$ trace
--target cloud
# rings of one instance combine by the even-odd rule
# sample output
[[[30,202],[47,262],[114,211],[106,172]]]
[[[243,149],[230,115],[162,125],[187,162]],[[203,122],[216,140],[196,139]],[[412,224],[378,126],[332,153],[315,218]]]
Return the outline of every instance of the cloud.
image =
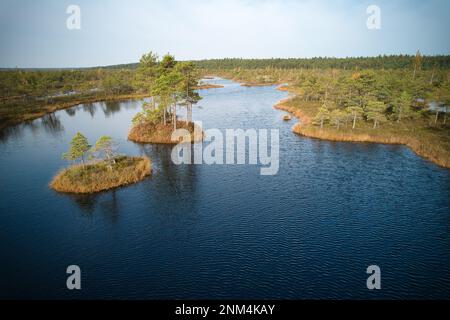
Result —
[[[4,45],[0,53],[3,66],[37,66],[44,67],[89,66],[136,62],[142,54],[150,50],[163,54],[170,51],[180,59],[195,59],[228,57],[265,58],[274,57],[353,56],[387,54],[412,53],[419,49],[425,53],[449,53],[450,45],[446,34],[450,25],[445,13],[450,11],[450,3],[444,0],[420,1],[376,1],[382,11],[382,29],[378,31],[368,30],[366,26],[367,15],[366,10],[374,1],[340,0],[336,1],[312,0],[206,0],[128,1],[108,0],[96,1],[78,0],[82,13],[82,30],[70,31],[65,28],[66,7],[74,1],[43,1],[32,5],[27,1],[8,1],[0,3],[1,21],[0,37]]]

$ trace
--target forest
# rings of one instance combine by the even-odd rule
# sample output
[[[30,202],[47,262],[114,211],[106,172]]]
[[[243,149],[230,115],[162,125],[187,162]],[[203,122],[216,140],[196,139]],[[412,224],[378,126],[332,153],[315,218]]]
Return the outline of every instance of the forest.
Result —
[[[347,70],[358,69],[402,69],[409,68],[414,57],[409,55],[392,55],[388,56],[369,57],[330,58],[325,57],[305,58],[291,58],[283,59],[279,58],[265,59],[244,59],[238,58],[216,59],[195,61],[196,65],[201,69],[212,70],[218,69],[227,70],[239,68],[246,69],[260,69],[264,68],[281,69],[330,69],[330,68]],[[425,70],[430,70],[435,68],[440,69],[450,69],[450,56],[438,55],[440,56],[423,56],[422,67]]]
[[[137,114],[133,120],[135,125],[145,122],[149,122],[154,124],[161,122],[166,126],[170,121],[174,128],[177,129],[177,106],[184,105],[187,110],[187,122],[192,121],[192,105],[196,103],[201,99],[199,95],[195,90],[198,85],[200,80],[200,76],[192,62],[177,62],[174,56],[167,54],[160,61],[156,54],[151,52],[142,57],[135,73],[134,85],[135,89],[146,94],[151,100],[151,104],[144,104],[143,111]]]
[[[162,66],[165,62],[168,70],[176,65],[177,73],[198,70],[199,74],[191,79],[187,95],[196,100],[193,90],[199,75],[217,75],[253,84],[276,84],[289,83],[292,90],[305,101],[318,101],[322,107],[317,115],[321,126],[333,123],[338,127],[347,122],[347,118],[353,117],[353,127],[359,119],[372,122],[375,128],[389,120],[400,122],[427,112],[427,103],[433,100],[448,106],[449,86],[450,56],[422,56],[418,51],[415,57],[406,55],[350,58],[268,59],[226,59],[206,60],[177,63],[171,55],[164,56],[159,67],[156,67],[155,55],[144,55],[140,63],[114,66],[82,69],[40,70],[12,69],[0,71],[0,118],[2,127],[41,116],[46,113],[80,103],[111,99],[152,96],[151,90],[160,90],[162,96],[167,95],[163,85],[164,81],[178,81],[180,76],[173,73],[155,83]],[[438,114],[443,109],[437,108],[434,123],[447,123],[446,113]],[[158,115],[165,119],[166,111]]]

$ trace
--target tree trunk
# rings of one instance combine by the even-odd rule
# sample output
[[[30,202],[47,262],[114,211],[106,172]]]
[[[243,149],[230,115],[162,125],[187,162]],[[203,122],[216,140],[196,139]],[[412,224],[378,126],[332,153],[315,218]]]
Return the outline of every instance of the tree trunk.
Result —
[[[164,108],[163,111],[163,123],[165,127],[166,125],[166,108]]]
[[[113,169],[112,164],[115,164],[116,163],[114,158],[111,154],[111,151],[106,151],[105,153],[108,164],[108,168],[111,172]]]
[[[173,124],[174,132],[177,128],[177,115],[176,104],[174,104],[173,109]]]
[[[356,119],[357,115],[355,114],[354,113],[353,124],[352,129],[355,129],[356,123]]]
[[[186,123],[187,124],[191,122],[192,122],[192,103],[190,102],[188,102],[186,108],[187,108]]]
[[[320,130],[324,129],[323,128],[323,123],[324,121],[322,117],[320,125]]]
[[[439,108],[438,110],[439,106],[437,106],[436,109],[435,124],[437,124],[439,112]]]

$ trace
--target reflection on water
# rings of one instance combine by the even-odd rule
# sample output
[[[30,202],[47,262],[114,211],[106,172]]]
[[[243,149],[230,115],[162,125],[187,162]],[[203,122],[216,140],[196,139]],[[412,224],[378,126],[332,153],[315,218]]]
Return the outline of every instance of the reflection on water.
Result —
[[[81,106],[83,110],[84,111],[90,114],[92,118],[93,118],[97,110],[96,105],[97,107],[97,103],[86,103],[82,105]]]
[[[64,128],[58,116],[53,113],[43,116],[41,119],[42,128],[48,133],[49,133],[54,136],[61,134],[64,132]]]
[[[76,107],[72,108],[65,109],[65,111],[68,115],[72,117],[76,115]]]
[[[109,223],[114,224],[117,222],[120,216],[120,202],[117,198],[117,189],[112,190],[95,194],[62,194],[62,196],[66,197],[72,201],[80,209],[79,212],[81,217],[92,219],[94,214],[97,212],[101,213]]]
[[[104,102],[100,104],[100,106],[105,116],[108,117],[117,113],[120,112],[121,108],[121,103],[117,101],[110,101],[108,102]]]
[[[0,130],[0,142],[5,143],[12,139],[21,139],[26,131],[30,131],[34,134],[39,134],[40,131],[44,131],[54,137],[55,137],[64,133],[64,127],[61,122],[59,118],[55,113],[45,115],[39,119],[31,121],[24,122],[17,125],[10,126]]]
[[[60,119],[60,115],[63,112],[70,117],[75,117],[78,111],[82,111],[88,114],[94,119],[96,112],[102,111],[104,116],[108,118],[116,114],[120,113],[123,108],[129,108],[132,101],[133,100],[124,102],[112,101],[89,103],[83,104],[65,109],[59,112],[47,114],[38,119],[21,123],[17,125],[10,126],[0,130],[0,142],[3,143],[7,142],[10,138],[19,139],[23,137],[24,133],[28,130],[36,134],[41,130],[44,130],[53,136],[57,136],[64,133],[64,127]],[[136,100],[135,103],[142,104],[140,100]],[[133,108],[137,106],[134,105]]]
[[[2,143],[6,143],[9,139],[13,138],[18,139],[16,138],[20,138],[21,134],[21,130],[22,132],[24,126],[28,124],[23,123],[23,124],[7,127],[3,129],[0,129],[0,142]]]
[[[100,194],[63,194],[63,196],[65,196],[72,200],[78,207],[79,208],[82,215],[89,216],[94,212],[97,202],[99,195]]]

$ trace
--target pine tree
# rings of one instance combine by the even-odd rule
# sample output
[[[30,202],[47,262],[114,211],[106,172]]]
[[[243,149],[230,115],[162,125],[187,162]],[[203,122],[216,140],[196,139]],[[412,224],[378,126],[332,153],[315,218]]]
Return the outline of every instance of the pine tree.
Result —
[[[86,137],[79,132],[72,139],[70,148],[68,152],[63,154],[63,158],[70,161],[76,161],[76,160],[81,158],[82,163],[84,164],[84,157],[86,153],[90,150],[91,146],[88,141]]]
[[[342,123],[345,119],[347,115],[345,112],[339,109],[336,109],[331,112],[330,117],[331,122],[336,125],[337,130],[339,130]]]
[[[349,114],[351,115],[352,119],[352,129],[355,129],[356,125],[356,121],[361,118],[364,112],[364,111],[361,107],[357,106],[351,106],[346,109]]]
[[[96,143],[93,151],[96,152],[101,152],[103,153],[108,164],[108,168],[112,171],[112,165],[116,163],[115,160],[115,151],[114,153],[115,144],[111,137],[109,136],[103,136],[98,139]]]
[[[186,107],[187,112],[186,119],[186,123],[192,122],[192,105],[196,103],[201,100],[200,95],[195,91],[195,87],[196,87],[200,79],[198,72],[196,72],[194,63],[190,62],[180,62],[175,67],[178,72],[183,76],[182,80],[180,84],[180,97],[183,101],[183,103]]]
[[[386,105],[383,102],[379,101],[370,100],[367,105],[366,110],[366,116],[369,121],[373,121],[375,123],[374,124],[373,128],[376,129],[380,123],[386,120],[385,113],[386,109]]]
[[[325,123],[326,122],[330,120],[330,112],[326,104],[324,104],[320,107],[319,111],[313,120],[313,123],[317,125],[318,123],[320,126],[320,130],[322,130]]]
[[[395,114],[397,122],[400,122],[402,118],[403,119],[407,119],[412,117],[413,116],[413,112],[411,109],[411,105],[412,99],[410,95],[407,92],[403,91],[401,95],[394,101],[393,110]]]

